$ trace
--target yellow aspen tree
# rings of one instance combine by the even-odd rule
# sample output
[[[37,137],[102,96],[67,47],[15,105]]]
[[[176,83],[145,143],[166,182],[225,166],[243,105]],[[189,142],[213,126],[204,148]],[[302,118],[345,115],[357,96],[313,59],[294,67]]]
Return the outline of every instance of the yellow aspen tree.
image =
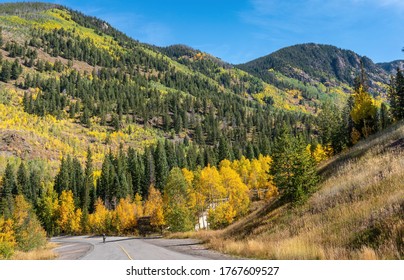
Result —
[[[88,220],[89,218],[89,226],[92,232],[94,232],[100,234],[106,233],[109,231],[110,217],[110,213],[108,209],[105,206],[101,198],[100,199],[99,197],[95,203],[95,209],[94,213],[90,214]]]
[[[46,233],[40,224],[34,212],[30,203],[26,201],[23,195],[17,195],[15,198],[14,210],[12,215],[14,232],[18,250],[28,251],[44,246],[46,243]]]
[[[249,190],[247,186],[242,182],[240,177],[236,171],[229,167],[223,167],[220,169],[220,173],[223,185],[226,190],[228,199],[228,203],[232,206],[233,212],[232,210],[233,217],[227,216],[226,219],[228,221],[233,219],[237,216],[242,216],[247,212],[249,205],[250,201],[249,196]]]
[[[353,121],[364,137],[366,138],[375,131],[375,120],[377,111],[377,107],[374,104],[374,100],[369,93],[364,90],[363,86],[360,86],[354,96],[354,105],[350,114]]]
[[[211,229],[218,229],[223,228],[227,226],[233,222],[236,215],[236,211],[235,211],[232,206],[229,202],[225,202],[218,205],[214,208],[209,209],[208,214],[208,222]]]
[[[136,226],[136,224],[138,216],[136,212],[136,208],[137,208],[135,203],[131,203],[130,198],[129,196],[124,199],[125,198],[121,198],[113,214],[113,225],[116,230],[119,234],[122,234],[128,232]]]
[[[140,194],[136,193],[135,197],[134,198],[134,203],[136,208],[136,212],[137,218],[142,217],[143,215],[143,211],[144,213],[143,209],[142,198]]]
[[[13,221],[10,219],[6,219],[2,216],[0,216],[0,259],[8,259],[12,257],[16,244],[15,235],[13,227]]]
[[[204,211],[207,207],[207,202],[206,195],[200,180],[201,170],[200,168],[195,171],[188,171],[187,169],[183,169],[184,178],[187,183],[189,192],[188,197],[188,205],[192,211],[198,223],[202,222],[203,224],[199,224],[199,227],[204,228],[208,225],[204,224],[205,220],[202,219]]]
[[[231,167],[239,174],[244,184],[248,184],[249,176],[251,167],[251,163],[249,159],[242,156],[240,160],[238,161],[233,161],[233,162]]]
[[[165,224],[165,222],[163,210],[163,200],[160,191],[156,189],[152,184],[149,189],[149,193],[147,201],[145,202],[144,209],[144,215],[146,216],[150,216],[150,225],[162,228]]]
[[[76,234],[80,234],[82,231],[82,222],[81,224],[83,214],[81,209],[79,208],[77,208],[74,213],[74,214],[71,219],[71,225],[70,223],[71,233]]]
[[[62,191],[59,198],[59,206],[57,212],[57,218],[56,223],[60,232],[63,233],[71,233],[71,220],[74,216],[74,213],[75,209],[73,195],[71,190],[67,191]]]
[[[226,195],[226,191],[222,183],[220,175],[216,168],[209,165],[202,169],[199,180],[200,187],[202,191],[208,200],[208,204],[217,203],[217,201],[223,199]]]
[[[317,144],[316,147],[312,153],[312,155],[314,159],[317,163],[321,163],[320,162],[325,160],[329,157],[328,156],[326,151],[321,144]]]
[[[229,167],[231,166],[231,162],[227,159],[222,160],[219,164],[219,168],[225,167]]]

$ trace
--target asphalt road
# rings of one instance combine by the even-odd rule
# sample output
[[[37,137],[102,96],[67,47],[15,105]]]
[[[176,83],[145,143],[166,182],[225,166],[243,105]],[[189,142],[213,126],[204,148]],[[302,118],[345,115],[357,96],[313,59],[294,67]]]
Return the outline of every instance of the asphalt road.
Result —
[[[76,236],[78,237],[53,237],[51,241],[60,244],[54,251],[59,255],[58,259],[67,260],[74,260],[78,259],[89,260],[197,260],[220,259],[230,259],[231,257],[212,251],[206,250],[198,240],[188,239],[164,239],[160,238],[148,239],[121,237],[107,237],[106,241],[104,244],[101,237]]]

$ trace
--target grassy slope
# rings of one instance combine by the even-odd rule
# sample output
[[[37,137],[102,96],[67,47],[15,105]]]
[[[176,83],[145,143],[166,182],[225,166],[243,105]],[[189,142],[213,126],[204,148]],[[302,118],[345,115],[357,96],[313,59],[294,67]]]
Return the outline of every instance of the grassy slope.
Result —
[[[348,151],[323,164],[320,168],[323,179],[318,190],[307,203],[294,209],[276,200],[261,208],[223,231],[210,234],[204,237],[210,241],[210,246],[223,252],[255,258],[284,259],[404,259],[404,123],[401,123],[358,144]]]

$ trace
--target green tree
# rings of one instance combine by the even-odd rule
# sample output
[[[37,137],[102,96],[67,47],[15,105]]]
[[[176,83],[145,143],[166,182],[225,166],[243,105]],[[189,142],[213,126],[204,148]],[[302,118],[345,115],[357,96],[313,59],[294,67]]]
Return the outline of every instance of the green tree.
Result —
[[[292,137],[289,130],[284,126],[279,137],[276,140],[274,149],[272,170],[273,180],[283,196],[285,200],[295,203],[299,203],[304,202],[317,185],[318,179],[315,162],[301,137]]]
[[[3,43],[4,43],[2,31],[3,31],[1,27],[0,28],[0,47],[2,47]]]
[[[84,174],[84,183],[80,193],[81,207],[83,214],[82,223],[82,227],[85,231],[88,220],[88,215],[91,210],[92,212],[95,202],[95,194],[93,174],[93,166],[92,153],[90,147],[88,147],[87,150],[86,164]]]
[[[187,231],[193,229],[192,217],[192,213],[188,207],[187,203],[188,199],[188,193],[187,184],[183,175],[182,171],[177,167],[170,171],[166,184],[164,188],[164,194],[163,198],[165,219],[167,224],[170,228],[170,231],[177,232]]]
[[[20,64],[19,63],[18,59],[15,59],[11,67],[11,72],[10,77],[11,75],[11,79],[15,80],[18,79],[18,78],[22,72],[22,68]]]
[[[31,200],[32,198],[31,187],[29,183],[29,175],[27,170],[23,161],[22,161],[17,171],[17,187],[19,191],[19,193],[22,193],[25,197],[26,199]]]
[[[43,192],[38,202],[37,212],[40,220],[46,231],[48,236],[53,236],[57,231],[56,221],[57,219],[57,211],[59,206],[58,195],[55,190],[48,190],[45,192]]]
[[[396,77],[391,79],[391,81],[389,89],[389,93],[388,95],[392,112],[393,116],[396,120],[399,120],[404,119],[404,76],[402,72],[398,67]]]
[[[169,171],[168,163],[167,161],[167,157],[164,144],[162,141],[159,141],[156,148],[154,157],[155,159],[155,176],[156,188],[160,190],[161,191],[164,187]]]
[[[232,160],[231,150],[229,147],[228,140],[223,137],[221,137],[219,141],[219,145],[218,149],[219,155],[219,162],[225,159]]]
[[[2,69],[0,73],[0,80],[7,83],[11,78],[11,65],[8,61],[4,61],[2,64]]]
[[[17,195],[17,185],[15,177],[14,172],[13,166],[8,162],[6,166],[6,167],[2,181],[2,185],[0,193],[0,214],[1,214],[6,218],[10,218],[14,210],[14,207],[13,194]]]
[[[144,152],[143,158],[144,166],[144,174],[143,178],[142,191],[141,193],[142,197],[147,197],[148,195],[149,190],[149,186],[155,184],[155,164],[151,150],[151,148],[147,147]]]

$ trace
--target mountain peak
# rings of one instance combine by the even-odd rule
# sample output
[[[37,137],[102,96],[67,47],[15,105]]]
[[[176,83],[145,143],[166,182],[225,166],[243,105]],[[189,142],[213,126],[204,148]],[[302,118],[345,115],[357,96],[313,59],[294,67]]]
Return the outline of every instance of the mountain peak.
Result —
[[[377,83],[387,83],[387,73],[380,67],[374,64],[372,60],[364,56],[361,56],[352,51],[339,48],[334,46],[314,43],[308,43],[306,44],[300,44],[284,48],[268,55],[240,65],[238,67],[271,83],[270,73],[268,73],[269,68],[280,72],[287,76],[305,82],[327,82],[336,85],[341,82],[352,86],[355,78],[360,70],[361,61],[368,75],[371,88],[376,90]]]

